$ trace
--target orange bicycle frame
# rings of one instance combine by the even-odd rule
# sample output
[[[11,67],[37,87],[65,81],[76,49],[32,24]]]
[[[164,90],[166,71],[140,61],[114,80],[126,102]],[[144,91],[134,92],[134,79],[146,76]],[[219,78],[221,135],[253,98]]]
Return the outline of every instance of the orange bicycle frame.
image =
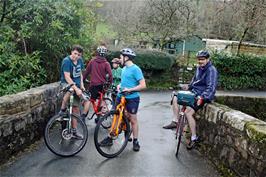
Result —
[[[119,114],[114,114],[114,115],[111,128],[110,129],[110,134],[112,134],[116,136],[119,134],[119,129],[121,124],[123,120],[123,115],[126,103],[126,99],[124,95],[123,97],[122,95],[120,103],[117,105],[116,110],[117,112],[118,110]],[[121,128],[123,128],[122,126]]]

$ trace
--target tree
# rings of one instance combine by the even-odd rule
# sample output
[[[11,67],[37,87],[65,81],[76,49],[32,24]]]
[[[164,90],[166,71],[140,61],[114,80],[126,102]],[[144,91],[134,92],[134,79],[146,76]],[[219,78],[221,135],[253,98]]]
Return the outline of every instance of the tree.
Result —
[[[239,22],[237,26],[239,28],[236,28],[239,33],[239,42],[237,51],[237,55],[239,55],[241,45],[244,39],[250,30],[251,29],[255,28],[260,22],[264,20],[265,22],[266,12],[266,1],[264,0],[250,0],[242,1],[238,0],[237,2],[236,0],[234,5],[238,7],[238,13],[236,13],[236,18],[238,18],[239,20]],[[242,18],[239,19],[239,17],[240,15]]]
[[[176,37],[181,38],[185,36],[192,35],[195,30],[195,16],[196,10],[194,1],[190,1],[172,0],[165,1],[161,0],[153,0],[149,1],[146,1],[146,5],[143,11],[142,11],[141,25],[139,28],[140,33],[146,34],[151,40],[155,41],[159,39],[159,45],[162,50],[169,37]]]
[[[1,68],[0,79],[1,83],[0,90],[0,94],[5,93],[12,93],[16,91],[25,89],[45,83],[50,82],[58,81],[61,61],[63,57],[67,56],[70,48],[74,44],[81,44],[85,49],[89,48],[93,40],[94,33],[93,28],[94,19],[93,12],[85,5],[86,1],[80,0],[67,0],[63,1],[59,0],[2,0],[0,3],[0,31],[0,70]]]

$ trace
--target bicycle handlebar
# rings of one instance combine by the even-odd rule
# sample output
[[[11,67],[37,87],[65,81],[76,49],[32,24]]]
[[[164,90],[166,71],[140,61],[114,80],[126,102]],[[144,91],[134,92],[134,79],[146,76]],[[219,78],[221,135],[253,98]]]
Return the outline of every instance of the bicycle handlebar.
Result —
[[[75,84],[72,84],[68,85],[60,90],[60,92],[65,92],[70,91],[71,87]]]
[[[67,87],[62,88],[56,96],[58,97],[60,94],[60,93],[64,92],[68,92],[69,90],[70,93],[74,93],[74,90],[71,90],[71,87],[75,84],[70,84],[66,86]],[[82,96],[81,94],[81,99],[87,101],[90,99],[90,93],[86,91],[83,91]]]
[[[123,91],[119,92],[120,94],[125,96],[128,95],[132,94],[136,92],[139,92],[137,91],[129,91],[131,92],[126,91]]]

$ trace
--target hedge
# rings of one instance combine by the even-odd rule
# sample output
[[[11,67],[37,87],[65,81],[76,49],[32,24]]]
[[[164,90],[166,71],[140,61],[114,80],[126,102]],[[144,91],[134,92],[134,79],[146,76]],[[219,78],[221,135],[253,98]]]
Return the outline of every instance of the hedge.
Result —
[[[136,64],[145,71],[165,71],[172,67],[175,62],[175,57],[166,53],[154,50],[139,50],[135,51],[137,55],[135,59],[134,58],[134,63]],[[119,58],[120,54],[119,51],[111,51],[107,57],[107,58],[110,62],[114,57]]]
[[[266,90],[266,56],[259,56],[243,54],[238,56],[234,55],[230,55],[222,53],[214,53],[212,56],[212,60],[217,69],[219,73],[219,77],[220,87],[224,89],[234,90],[237,89],[245,89]]]

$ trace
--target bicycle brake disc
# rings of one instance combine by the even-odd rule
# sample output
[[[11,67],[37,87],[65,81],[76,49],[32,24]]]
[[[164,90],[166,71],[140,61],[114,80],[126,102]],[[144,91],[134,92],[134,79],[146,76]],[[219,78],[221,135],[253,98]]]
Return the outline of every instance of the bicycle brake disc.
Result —
[[[62,133],[62,137],[66,140],[70,140],[72,137],[71,131],[70,133],[67,128],[63,130]]]

